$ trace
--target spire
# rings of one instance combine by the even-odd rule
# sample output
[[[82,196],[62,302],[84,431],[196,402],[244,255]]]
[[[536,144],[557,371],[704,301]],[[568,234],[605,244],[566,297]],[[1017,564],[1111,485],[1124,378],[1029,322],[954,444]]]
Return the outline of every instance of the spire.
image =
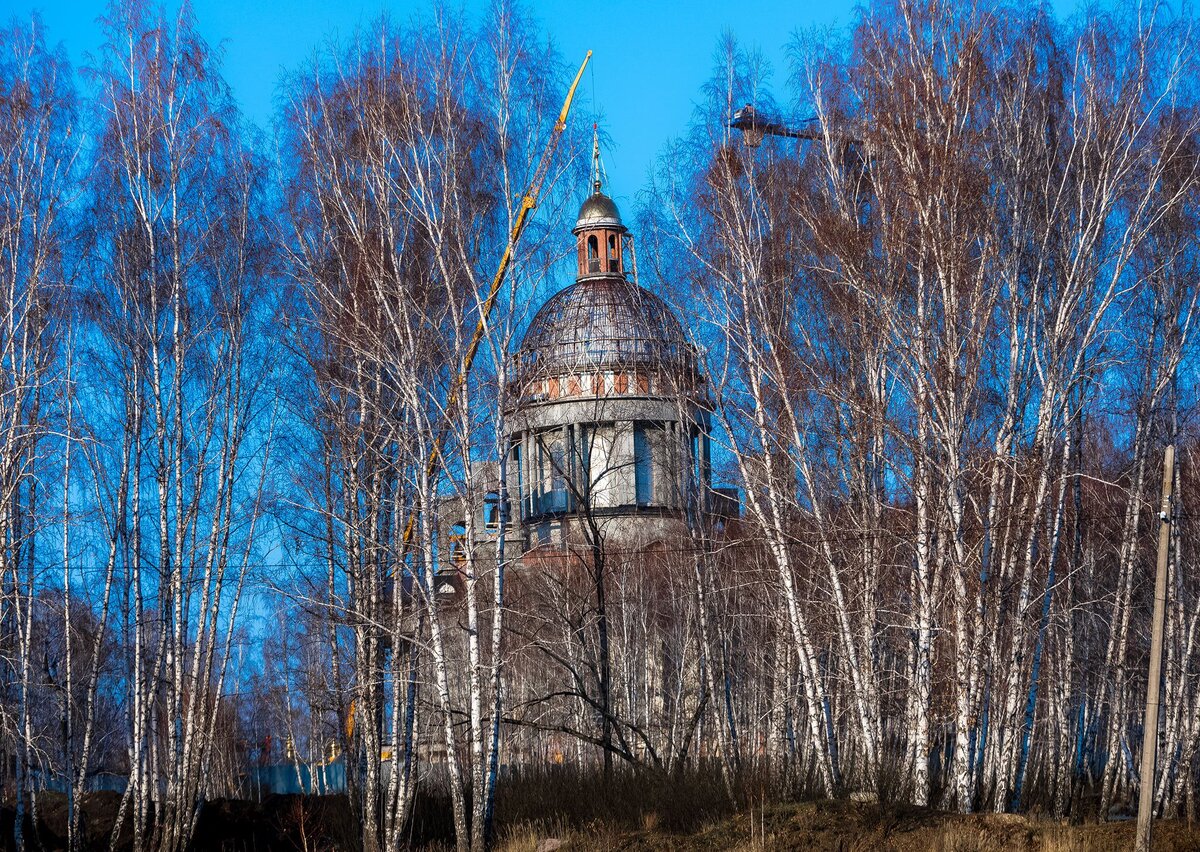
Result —
[[[598,131],[598,124],[594,122],[593,129],[593,191],[599,194],[602,184],[602,164],[600,154]]]

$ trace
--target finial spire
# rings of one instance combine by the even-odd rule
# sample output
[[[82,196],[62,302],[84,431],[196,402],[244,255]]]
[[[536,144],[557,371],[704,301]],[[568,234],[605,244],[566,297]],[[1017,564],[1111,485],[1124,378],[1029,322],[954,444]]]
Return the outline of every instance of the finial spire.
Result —
[[[593,184],[594,192],[600,192],[602,184],[601,173],[601,165],[598,132],[598,124],[594,122],[593,129]]]

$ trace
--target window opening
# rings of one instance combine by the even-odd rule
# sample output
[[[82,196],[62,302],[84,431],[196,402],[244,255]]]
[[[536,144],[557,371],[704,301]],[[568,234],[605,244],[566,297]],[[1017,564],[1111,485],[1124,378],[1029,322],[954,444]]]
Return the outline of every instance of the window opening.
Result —
[[[648,438],[646,424],[636,423],[634,429],[634,461],[635,483],[635,497],[638,505],[642,506],[650,504],[653,498],[653,461],[650,442]]]

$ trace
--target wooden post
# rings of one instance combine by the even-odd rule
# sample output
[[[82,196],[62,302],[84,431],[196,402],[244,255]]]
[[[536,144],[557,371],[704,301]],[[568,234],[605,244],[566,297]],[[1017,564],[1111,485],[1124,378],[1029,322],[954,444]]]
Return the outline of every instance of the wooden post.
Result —
[[[1139,781],[1140,790],[1135,843],[1135,852],[1151,852],[1151,823],[1155,785],[1155,767],[1159,717],[1161,669],[1165,612],[1168,556],[1170,536],[1172,490],[1174,475],[1174,446],[1168,445],[1164,455],[1162,494],[1159,517],[1160,521],[1150,655]]]

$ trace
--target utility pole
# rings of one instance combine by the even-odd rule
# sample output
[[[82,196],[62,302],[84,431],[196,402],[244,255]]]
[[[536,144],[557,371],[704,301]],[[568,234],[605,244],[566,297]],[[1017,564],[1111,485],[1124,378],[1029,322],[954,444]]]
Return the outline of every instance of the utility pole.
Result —
[[[1167,445],[1164,456],[1162,494],[1159,517],[1160,521],[1150,655],[1139,780],[1140,790],[1135,843],[1135,852],[1151,852],[1151,823],[1155,785],[1155,768],[1159,718],[1161,669],[1165,612],[1168,558],[1172,507],[1172,491],[1174,475],[1174,445]]]

